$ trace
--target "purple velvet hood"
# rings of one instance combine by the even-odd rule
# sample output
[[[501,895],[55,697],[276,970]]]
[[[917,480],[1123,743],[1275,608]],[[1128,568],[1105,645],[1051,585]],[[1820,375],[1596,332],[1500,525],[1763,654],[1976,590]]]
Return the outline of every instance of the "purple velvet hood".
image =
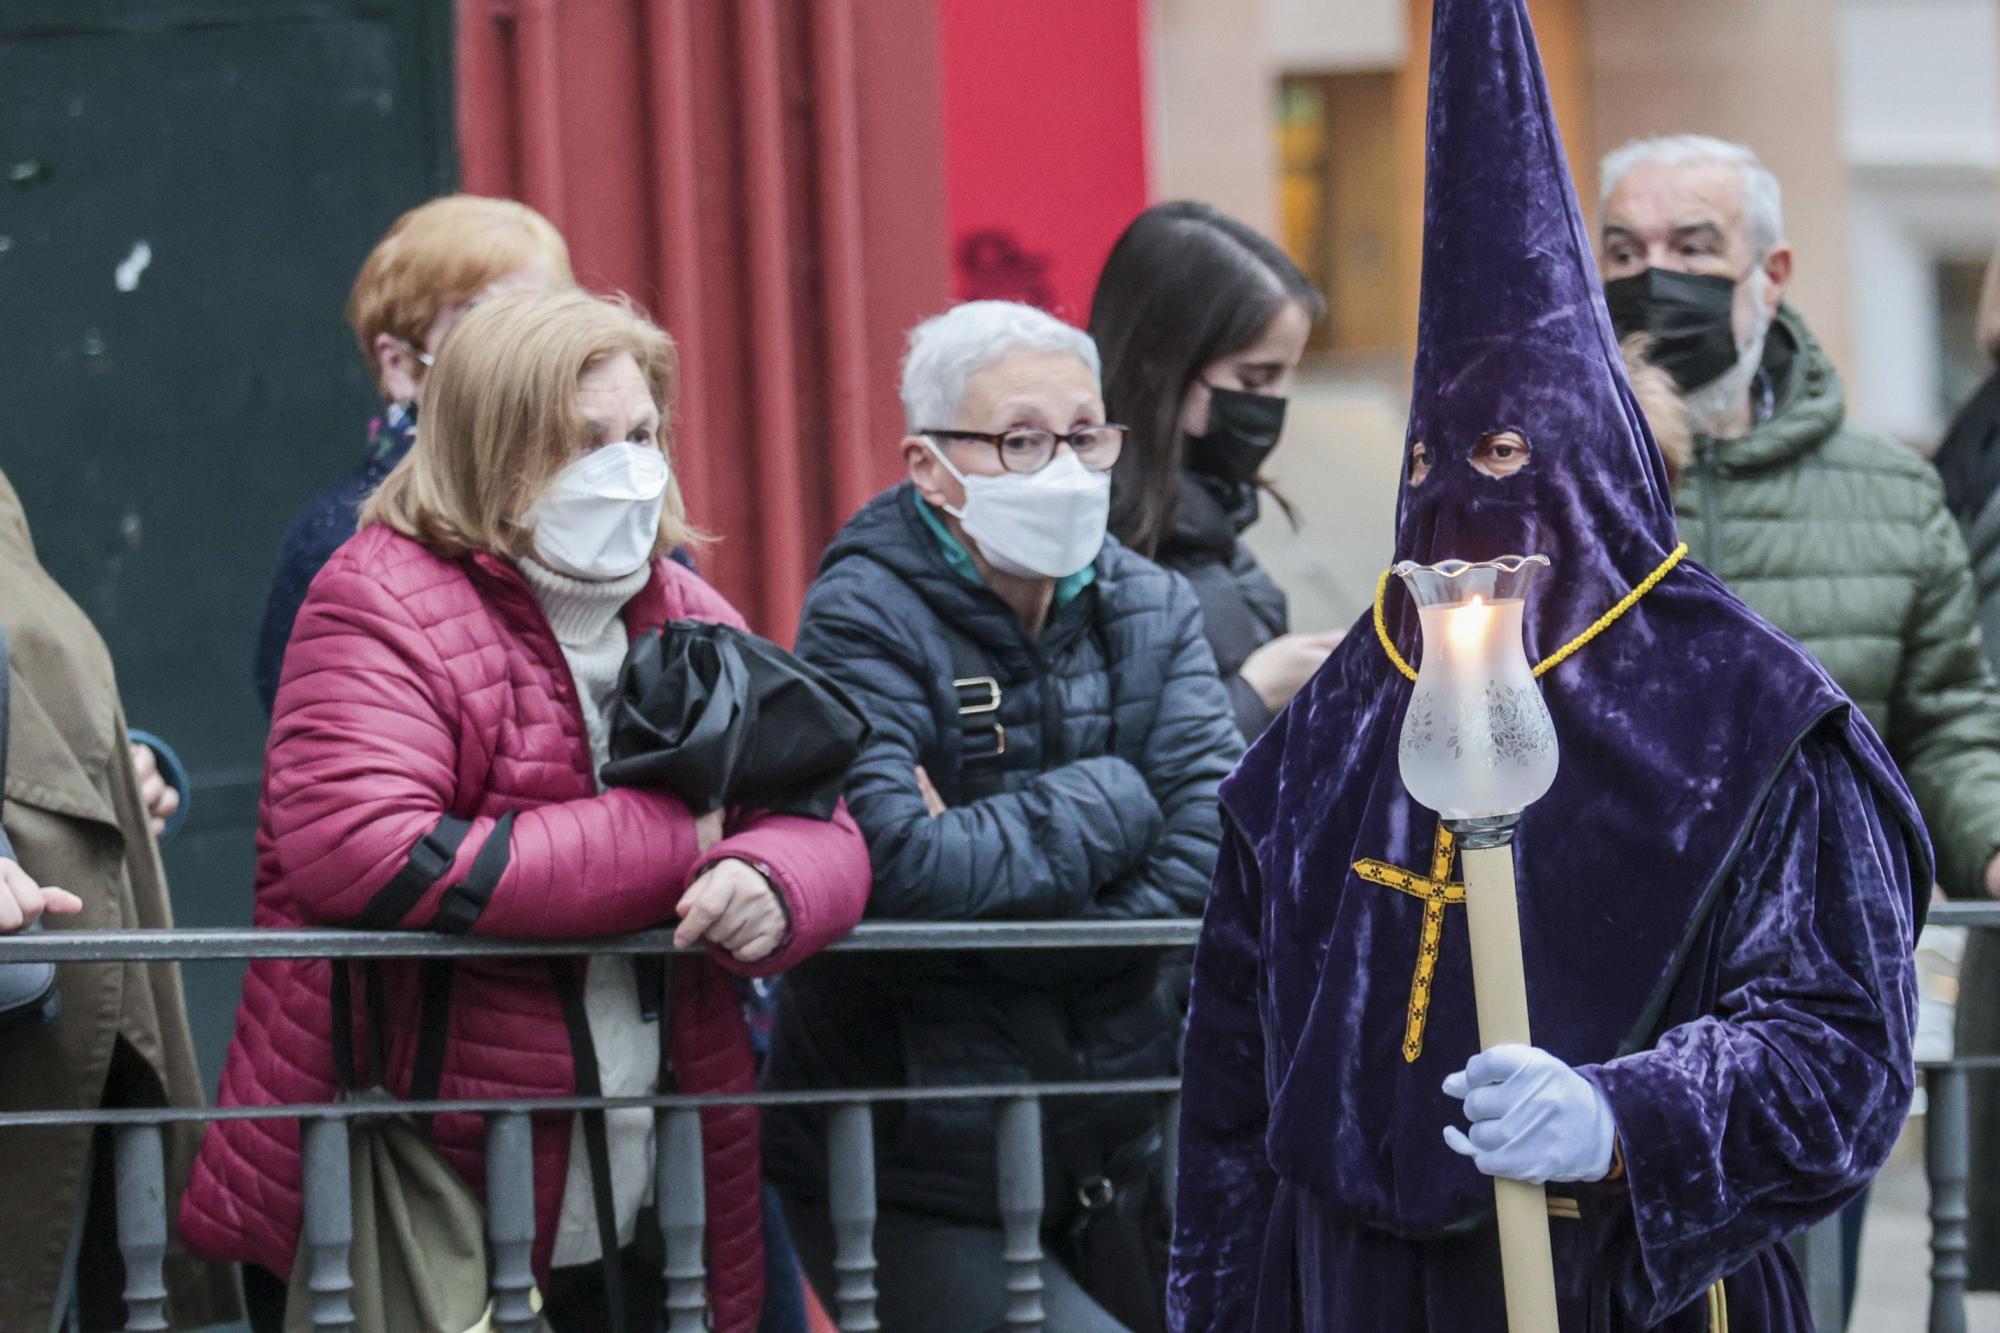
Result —
[[[1437,0],[1434,18],[1422,299],[1408,442],[1423,444],[1432,468],[1421,486],[1402,485],[1395,558],[1427,562],[1539,553],[1552,558],[1527,605],[1528,657],[1538,661],[1577,635],[1664,560],[1678,542],[1665,468],[1624,375],[1522,0]],[[1555,788],[1523,818],[1516,845],[1535,1042],[1574,1065],[1602,1061],[1650,1043],[1671,986],[1782,765],[1814,727],[1828,726],[1905,816],[1918,862],[1929,863],[1914,805],[1876,736],[1809,656],[1689,561],[1597,640],[1542,680],[1563,756]],[[1267,963],[1261,989],[1272,1167],[1360,1221],[1404,1236],[1434,1236],[1480,1222],[1491,1210],[1492,1185],[1438,1135],[1460,1110],[1438,1085],[1478,1050],[1463,908],[1448,908],[1421,1057],[1409,1062],[1401,1051],[1424,904],[1355,875],[1354,864],[1371,858],[1428,873],[1437,819],[1405,794],[1397,768],[1398,736],[1410,694],[1365,617],[1223,787],[1223,802],[1265,885],[1266,938],[1299,942]],[[1474,469],[1471,456],[1485,435],[1518,430],[1532,450],[1522,470],[1499,480]],[[1420,657],[1415,607],[1396,585],[1387,603],[1388,628],[1409,661]]]

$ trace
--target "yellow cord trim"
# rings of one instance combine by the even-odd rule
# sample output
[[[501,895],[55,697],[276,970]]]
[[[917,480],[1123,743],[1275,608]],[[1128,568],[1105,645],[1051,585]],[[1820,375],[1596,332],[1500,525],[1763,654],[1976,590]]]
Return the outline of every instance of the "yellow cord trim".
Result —
[[[1539,678],[1559,665],[1604,632],[1658,585],[1688,554],[1689,546],[1683,542],[1644,580],[1588,628],[1556,652],[1534,667],[1533,676]],[[1392,571],[1384,570],[1378,582],[1373,611],[1374,626],[1380,643],[1390,661],[1401,674],[1412,681],[1417,679],[1417,672],[1398,651],[1387,631],[1384,606]]]

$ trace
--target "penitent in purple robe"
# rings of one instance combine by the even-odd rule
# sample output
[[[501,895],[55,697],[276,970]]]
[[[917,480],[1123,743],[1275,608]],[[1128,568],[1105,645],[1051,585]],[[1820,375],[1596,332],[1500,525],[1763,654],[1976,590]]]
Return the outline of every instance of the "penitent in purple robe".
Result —
[[[1684,563],[1600,637],[1542,679],[1563,754],[1556,786],[1524,816],[1515,843],[1534,1041],[1593,1080],[1611,1103],[1626,1171],[1618,1182],[1550,1187],[1563,1333],[1707,1330],[1719,1294],[1732,1333],[1810,1329],[1798,1277],[1779,1242],[1850,1200],[1886,1159],[1913,1096],[1914,940],[1931,877],[1929,848],[1909,795],[1870,728],[1812,660],[1693,563]],[[1427,904],[1356,870],[1370,862],[1433,876],[1437,821],[1402,789],[1396,744],[1410,693],[1364,618],[1223,787],[1228,835],[1195,961],[1169,1305],[1182,1333],[1505,1333],[1491,1183],[1440,1137],[1463,1111],[1439,1086],[1478,1050],[1463,906],[1447,905],[1419,1041],[1412,1041],[1412,992]],[[1432,466],[1401,492],[1396,557],[1422,561],[1542,553],[1554,560],[1526,607],[1531,660],[1568,643],[1665,560],[1678,541],[1663,467],[1624,379],[1521,0],[1436,0],[1434,19],[1424,274],[1410,436]],[[1532,450],[1526,467],[1500,478],[1474,466],[1480,439],[1516,430]],[[1407,598],[1390,596],[1387,630],[1412,661],[1420,637]]]

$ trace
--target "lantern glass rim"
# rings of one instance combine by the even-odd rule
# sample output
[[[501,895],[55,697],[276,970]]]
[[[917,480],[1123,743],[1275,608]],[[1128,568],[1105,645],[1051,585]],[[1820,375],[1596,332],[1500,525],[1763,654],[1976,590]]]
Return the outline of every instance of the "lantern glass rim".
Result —
[[[1480,571],[1493,571],[1505,574],[1517,574],[1529,566],[1549,567],[1552,563],[1548,556],[1538,554],[1529,556],[1507,555],[1480,562],[1470,562],[1458,559],[1448,559],[1427,565],[1414,561],[1402,561],[1393,566],[1391,573],[1404,579],[1417,574],[1429,574],[1448,579],[1456,579],[1468,573]]]

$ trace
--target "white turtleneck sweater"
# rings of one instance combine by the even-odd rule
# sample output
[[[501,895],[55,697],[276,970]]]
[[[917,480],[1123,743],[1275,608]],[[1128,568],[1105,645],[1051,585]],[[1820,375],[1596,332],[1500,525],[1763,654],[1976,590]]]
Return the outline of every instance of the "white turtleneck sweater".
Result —
[[[598,582],[575,579],[523,557],[518,566],[550,622],[572,676],[590,745],[594,775],[607,763],[611,716],[619,674],[629,642],[620,611],[645,585],[651,569],[644,567],[625,578]],[[592,958],[587,967],[584,1002],[605,1096],[646,1095],[657,1090],[660,1062],[659,1026],[641,1020],[631,959],[623,955]],[[620,1247],[633,1244],[640,1208],[652,1198],[654,1179],[654,1115],[648,1110],[626,1110],[607,1113],[610,1167]],[[574,1121],[568,1171],[552,1262],[557,1268],[589,1263],[603,1257],[581,1116]]]

